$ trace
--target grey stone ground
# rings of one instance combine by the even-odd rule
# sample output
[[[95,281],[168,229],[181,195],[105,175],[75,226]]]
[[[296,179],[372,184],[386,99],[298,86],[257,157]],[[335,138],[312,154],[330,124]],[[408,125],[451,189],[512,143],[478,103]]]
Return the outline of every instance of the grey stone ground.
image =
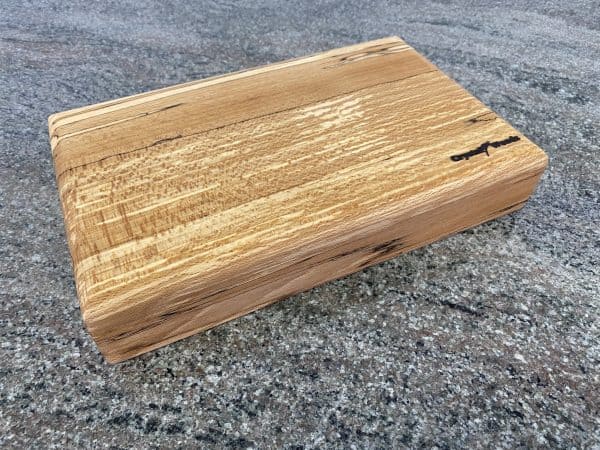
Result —
[[[517,447],[592,448],[600,445],[600,230],[600,5],[599,1],[407,2],[397,5],[387,1],[230,2],[47,1],[0,0],[0,445],[6,447],[250,447],[423,447],[458,448]],[[295,297],[251,315],[120,365],[107,366],[84,330],[79,313],[47,139],[46,118],[51,112],[392,34],[400,35],[545,149],[550,154],[550,166],[531,202],[520,212]]]

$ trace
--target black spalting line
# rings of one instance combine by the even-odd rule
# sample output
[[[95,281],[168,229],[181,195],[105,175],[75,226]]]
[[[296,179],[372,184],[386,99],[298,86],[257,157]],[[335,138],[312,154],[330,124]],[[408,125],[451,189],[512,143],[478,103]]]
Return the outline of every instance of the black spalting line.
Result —
[[[350,255],[361,252],[367,250],[368,250],[372,247],[370,246],[363,246],[332,256],[325,261],[323,262],[330,262],[338,260]]]
[[[399,243],[400,245],[402,242],[400,238],[397,238],[392,240],[373,247],[373,251],[378,252],[385,253],[393,250],[397,248]]]
[[[395,46],[386,46],[382,48],[364,51],[357,53],[353,53],[349,55],[344,56],[341,58],[339,58],[339,61],[343,62],[356,60],[358,58],[364,58],[364,56],[377,54],[379,53],[386,54],[387,51]]]
[[[207,306],[206,300],[211,298],[221,293],[228,291],[230,289],[222,289],[207,295],[209,296],[204,297],[197,302],[185,308],[178,309],[173,311],[168,311],[163,313],[158,316],[157,320],[134,330],[126,331],[114,336],[103,339],[104,342],[114,342],[124,338],[130,337],[156,327],[165,322],[169,317],[203,308]]]
[[[151,146],[154,146],[167,142],[177,139],[182,138],[182,136],[181,134],[177,134],[177,135],[170,137],[165,138],[158,140],[151,144]]]
[[[498,141],[492,141],[494,142],[487,141],[483,143],[475,149],[466,152],[461,154],[452,155],[450,158],[452,161],[457,162],[463,160],[467,160],[472,157],[476,155],[484,153],[489,157],[489,153],[488,149],[491,147],[496,148],[511,144],[520,140],[521,138],[518,136],[510,136],[504,140]]]
[[[142,332],[146,330],[154,327],[158,325],[159,324],[155,322],[140,328],[120,333],[120,334],[103,339],[102,338],[102,342],[112,342],[117,341],[121,339],[129,337]]]
[[[123,152],[116,154],[107,156],[99,159],[95,161],[89,163],[85,163],[71,168],[69,168],[62,172],[58,176],[60,177],[65,173],[78,168],[83,167],[89,164],[95,164],[111,158],[121,156],[131,152]],[[170,141],[182,138],[183,136],[180,134],[174,136],[158,140],[151,144],[147,148],[161,144]]]
[[[179,309],[172,311],[166,312],[159,315],[160,321],[161,321],[170,317],[176,315],[180,313],[188,312],[192,311],[198,307],[199,305],[193,304],[195,305],[191,305],[186,308]],[[211,294],[211,296],[213,295],[215,294]]]
[[[156,113],[164,111],[175,108],[181,106],[185,104],[184,102],[180,102],[175,104],[166,106],[158,110],[152,112],[152,113]]]
[[[398,53],[400,49],[396,49],[397,47],[406,45],[398,42],[393,45],[390,45],[382,48],[364,51],[360,51],[357,53],[353,53],[340,58],[336,57],[333,58],[338,60],[338,63],[323,67],[326,69],[336,68],[342,65],[362,60],[370,56],[384,56],[393,54]]]
[[[467,120],[467,123],[474,124],[480,122],[488,122],[493,121],[497,119],[497,116],[493,115],[495,116],[490,118],[486,118],[484,117],[494,113],[490,111],[479,115],[475,117],[471,118]]]
[[[360,92],[364,90],[397,82],[434,72],[438,72],[438,69],[434,69],[401,78],[380,83],[352,91],[345,92],[311,102],[276,111],[230,123],[209,129],[181,136],[182,138],[200,135],[216,130],[217,130],[247,122],[251,120],[264,118],[288,111],[305,107],[316,103],[328,101],[346,94]],[[157,144],[151,144],[146,146],[136,148],[111,155],[89,163],[85,163],[66,169],[56,176],[61,177],[64,173],[99,162],[108,158],[117,157],[127,154],[143,150],[147,150]]]
[[[207,306],[207,300],[219,294],[229,291],[230,289],[225,288],[214,292],[200,299],[187,307],[171,311],[165,312],[159,315],[157,320],[151,323],[137,329],[128,331],[103,339],[103,342],[114,342],[121,339],[130,337],[158,326],[162,324],[169,318],[179,314],[201,309]],[[397,238],[380,244],[364,246],[348,251],[339,254],[319,262],[325,263],[337,260],[355,253],[366,251],[370,251],[375,254],[360,266],[360,268],[366,267],[383,257],[398,250],[403,246],[403,242],[401,238]],[[317,256],[313,255],[297,262],[290,267],[303,263]],[[289,297],[285,294],[281,299]]]
[[[184,102],[166,106],[157,110],[149,111],[135,115],[119,121],[121,123],[154,114],[178,107],[185,104]],[[111,122],[101,126],[95,127],[78,132],[78,135],[85,134],[89,132],[108,127],[112,126],[115,122]],[[56,129],[50,138],[64,138],[66,135],[68,138],[69,133],[59,136]]]
[[[403,238],[397,238],[381,244],[379,244],[371,249],[375,253],[358,267],[361,269],[365,268],[375,263],[380,260],[380,259],[398,251],[401,250],[404,245]]]

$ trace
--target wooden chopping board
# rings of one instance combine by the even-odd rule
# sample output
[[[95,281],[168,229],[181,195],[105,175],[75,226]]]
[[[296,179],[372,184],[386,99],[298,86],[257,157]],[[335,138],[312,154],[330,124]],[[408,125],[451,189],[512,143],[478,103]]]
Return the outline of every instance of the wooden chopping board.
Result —
[[[396,36],[249,70],[184,84],[52,115],[49,119],[51,144],[81,309],[86,326],[109,362],[121,361],[214,326],[321,283],[345,275],[475,225],[519,209],[530,196],[547,164],[546,154]]]

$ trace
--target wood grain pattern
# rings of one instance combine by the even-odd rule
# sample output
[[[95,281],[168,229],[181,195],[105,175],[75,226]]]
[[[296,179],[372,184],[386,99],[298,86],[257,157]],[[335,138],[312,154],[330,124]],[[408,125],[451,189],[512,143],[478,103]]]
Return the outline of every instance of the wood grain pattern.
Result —
[[[323,282],[336,278],[520,208],[531,194],[548,161],[544,153],[396,36],[251,70],[177,86],[57,114],[49,118],[51,143],[82,314],[88,329],[109,362],[118,362],[216,325]]]

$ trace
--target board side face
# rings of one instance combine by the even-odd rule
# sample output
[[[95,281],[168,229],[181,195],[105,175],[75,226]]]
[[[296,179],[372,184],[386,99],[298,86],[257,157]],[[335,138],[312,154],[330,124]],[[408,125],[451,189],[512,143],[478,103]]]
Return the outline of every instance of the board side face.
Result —
[[[520,207],[531,193],[548,161],[539,148],[450,79],[399,38],[391,37],[256,69],[177,86],[53,115],[49,119],[51,144],[80,303],[86,326],[109,361],[125,359],[197,332],[323,282],[354,271]]]

